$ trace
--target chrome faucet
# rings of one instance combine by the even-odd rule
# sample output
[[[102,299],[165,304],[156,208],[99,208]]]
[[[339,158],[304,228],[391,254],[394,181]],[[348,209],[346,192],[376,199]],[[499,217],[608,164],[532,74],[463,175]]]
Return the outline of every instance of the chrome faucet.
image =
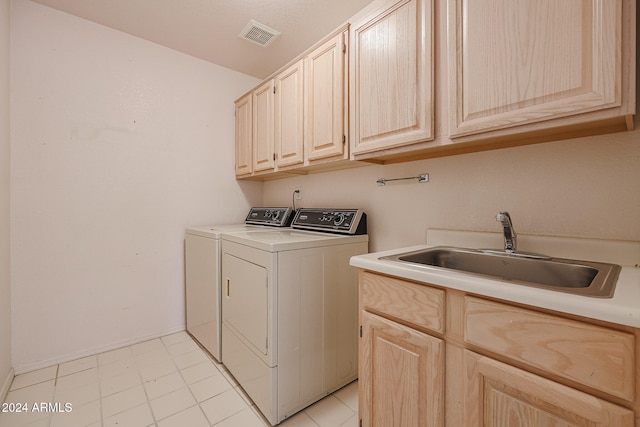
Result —
[[[509,213],[505,211],[502,211],[497,214],[496,220],[502,224],[504,235],[504,252],[515,252],[517,244],[517,236],[512,223]]]

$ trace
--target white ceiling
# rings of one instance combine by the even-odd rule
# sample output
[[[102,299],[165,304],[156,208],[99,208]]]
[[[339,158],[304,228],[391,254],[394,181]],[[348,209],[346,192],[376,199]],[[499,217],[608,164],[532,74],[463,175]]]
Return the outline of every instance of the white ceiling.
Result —
[[[343,23],[373,0],[33,0],[39,3],[127,33],[211,62],[260,78],[264,78],[294,58]],[[269,47],[263,47],[242,39],[238,35],[251,18],[282,33]]]

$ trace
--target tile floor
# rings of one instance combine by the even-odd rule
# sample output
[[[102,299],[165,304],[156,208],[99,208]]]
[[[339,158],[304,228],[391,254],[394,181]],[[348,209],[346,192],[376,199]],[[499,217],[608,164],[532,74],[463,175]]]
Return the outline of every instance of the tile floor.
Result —
[[[16,376],[11,386],[4,405],[0,410],[0,427],[210,427],[263,427],[269,425],[228,372],[196,344],[185,331],[175,334]],[[357,382],[353,382],[282,423],[281,427],[357,427]],[[15,411],[15,404],[27,404],[27,412],[2,412],[1,409]],[[32,405],[42,403],[51,405],[35,412]],[[65,403],[71,403],[71,411],[65,412]]]

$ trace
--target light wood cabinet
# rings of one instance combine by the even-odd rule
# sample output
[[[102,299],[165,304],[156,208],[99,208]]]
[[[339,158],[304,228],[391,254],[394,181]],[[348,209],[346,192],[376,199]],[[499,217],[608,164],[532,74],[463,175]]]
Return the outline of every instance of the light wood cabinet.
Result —
[[[445,292],[399,279],[364,273],[360,275],[359,296],[361,331],[359,351],[359,411],[363,426],[414,426],[419,427],[444,426],[444,340],[421,331],[444,332],[444,318]]]
[[[304,121],[303,99],[304,84],[303,61],[299,60],[274,78],[275,92],[275,110],[274,114],[275,128],[276,166],[281,167],[302,164],[304,160],[304,135],[303,131]]]
[[[623,0],[544,1],[464,0],[449,0],[449,99],[450,111],[449,130],[451,138],[473,135],[485,138],[487,132],[507,129],[497,136],[544,130],[564,125],[605,120],[619,121],[621,127],[627,127],[635,108],[634,94],[625,92],[633,89],[633,76],[629,75],[633,54],[626,50],[631,37],[629,19],[631,2]],[[573,117],[561,123],[556,119]]]
[[[352,130],[352,153],[358,154],[411,144],[434,138],[433,56],[433,0],[401,0],[375,15],[353,25],[352,32],[352,65],[350,77]]]
[[[348,154],[348,147],[346,143],[346,133],[348,112],[347,95],[347,63],[346,59],[348,31],[345,30],[331,38],[307,55],[304,60],[305,90],[305,102],[304,106],[306,159],[310,164],[319,160],[337,158],[346,159]]]
[[[469,296],[465,296],[464,322],[465,342],[471,345],[482,348],[496,354],[507,355],[512,360],[525,363],[535,368],[566,379],[629,401],[633,400],[634,390],[634,335],[586,323]]]
[[[347,142],[348,112],[347,95],[348,85],[347,72],[348,24],[312,48],[299,59],[289,64],[246,95],[236,101],[236,174],[237,178],[250,177],[270,177],[280,172],[297,174],[301,168],[308,167],[314,170],[320,165],[341,160],[348,161],[349,152]],[[246,148],[248,144],[244,127],[248,123],[252,123],[251,134],[251,167],[244,166],[247,160]],[[238,111],[248,102],[249,98],[252,105],[249,110]],[[251,112],[251,117],[247,117],[247,111]]]
[[[252,154],[253,146],[252,98],[252,94],[250,93],[235,101],[235,174],[239,177],[252,174],[253,169],[253,158]]]
[[[478,354],[465,350],[464,354],[465,368],[463,377],[465,382],[464,392],[464,425],[468,427],[510,427],[515,425],[526,426],[567,426],[594,427],[599,426],[634,427],[634,413],[630,410],[576,390]]]
[[[359,390],[360,415],[363,426],[431,427],[444,425],[443,397],[444,393],[444,344],[442,340],[378,316],[366,312],[361,315],[362,327],[362,337],[360,345]]]
[[[640,330],[488,299],[458,291],[360,270],[359,296],[361,331],[359,362],[360,418],[364,427],[379,425],[408,425],[487,426],[496,427],[553,425],[558,426],[610,426],[631,427],[640,423]]]
[[[441,289],[436,289],[400,279],[370,274],[363,274],[361,278],[360,302],[362,309],[375,313],[379,313],[391,319],[398,319],[411,327],[424,329],[438,333],[445,333],[445,291]]]
[[[237,158],[238,178],[266,179],[362,165],[366,162],[382,164],[401,162],[631,130],[636,108],[636,0],[476,0],[378,0],[354,16],[349,24],[339,29],[269,77],[253,91],[252,169],[241,166],[247,158]],[[279,94],[268,93],[269,86],[283,86]],[[236,136],[237,144],[245,144],[245,136]],[[245,155],[245,147],[235,147],[239,155]]]
[[[272,79],[267,81],[257,88],[252,93],[252,101],[253,105],[252,112],[253,116],[252,120],[253,126],[253,172],[266,171],[271,171],[275,168],[274,129],[274,80]]]

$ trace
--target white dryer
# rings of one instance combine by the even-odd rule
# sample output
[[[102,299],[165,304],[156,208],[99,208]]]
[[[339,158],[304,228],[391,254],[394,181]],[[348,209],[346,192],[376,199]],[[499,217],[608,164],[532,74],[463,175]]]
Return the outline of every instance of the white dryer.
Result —
[[[358,210],[300,209],[292,225],[294,229],[238,232],[222,236],[222,361],[273,426],[357,378],[358,314],[357,289],[357,271],[349,265],[350,257],[368,252],[368,235],[348,233],[366,232],[366,215]],[[333,234],[301,230],[296,227],[312,228],[346,234]]]
[[[185,274],[186,326],[189,333],[219,361],[221,360],[221,256],[220,240],[223,234],[252,230],[265,230],[265,226],[272,227],[288,227],[292,218],[292,210],[288,208],[252,208],[248,214],[244,224],[220,225],[187,228],[185,239]]]

